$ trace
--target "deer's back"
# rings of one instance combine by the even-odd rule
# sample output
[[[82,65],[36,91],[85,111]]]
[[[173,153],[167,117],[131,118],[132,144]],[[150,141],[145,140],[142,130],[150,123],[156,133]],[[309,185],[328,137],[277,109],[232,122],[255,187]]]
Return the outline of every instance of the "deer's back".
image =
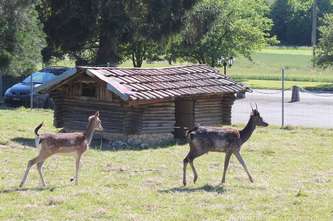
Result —
[[[83,147],[86,141],[85,142],[85,137],[83,133],[79,133],[77,132],[75,133],[58,133],[54,134],[48,133],[40,135],[40,141],[42,145],[43,146],[49,149],[50,151],[55,152],[64,153],[73,152]]]
[[[191,133],[191,138],[192,138],[190,142],[195,145],[206,149],[206,151],[224,152],[228,149],[226,148],[231,148],[238,144],[240,136],[238,130],[233,128],[229,128],[207,127],[199,127],[197,130]]]

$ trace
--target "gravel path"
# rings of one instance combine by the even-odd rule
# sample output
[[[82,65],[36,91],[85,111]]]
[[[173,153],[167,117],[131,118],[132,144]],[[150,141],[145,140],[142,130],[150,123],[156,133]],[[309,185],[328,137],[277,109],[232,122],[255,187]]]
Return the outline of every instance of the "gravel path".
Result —
[[[291,95],[291,91],[285,91],[285,125],[326,128],[333,128],[333,93],[315,93],[301,92],[300,96],[301,102],[290,103]],[[245,123],[249,120],[250,107],[250,103],[257,103],[259,111],[264,119],[271,124],[281,126],[281,92],[276,90],[254,90],[254,92],[246,94],[246,98],[237,100],[233,106],[232,123]]]

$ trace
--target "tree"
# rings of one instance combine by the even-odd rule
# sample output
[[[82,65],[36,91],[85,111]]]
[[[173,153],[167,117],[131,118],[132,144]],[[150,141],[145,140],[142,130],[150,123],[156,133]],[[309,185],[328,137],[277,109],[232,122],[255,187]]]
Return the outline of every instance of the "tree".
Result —
[[[241,55],[251,59],[251,54],[254,50],[259,49],[267,45],[271,41],[275,40],[268,35],[272,24],[271,20],[266,17],[269,8],[265,1],[240,0],[228,1],[210,0],[212,1],[203,1],[197,4],[192,11],[188,13],[185,19],[185,27],[180,35],[180,40],[176,40],[171,47],[177,50],[176,54],[186,60],[201,63],[207,63],[212,66],[218,66],[218,60],[223,56],[226,57]]]
[[[81,62],[102,65],[108,64],[115,65],[121,62],[129,54],[125,49],[135,51],[135,56],[140,54],[143,47],[145,50],[147,44],[159,42],[170,34],[176,32],[180,28],[182,15],[194,4],[195,0],[156,0],[152,1],[136,0],[131,1],[111,0],[88,0],[84,1],[78,0],[41,0],[38,10],[42,21],[44,25],[44,30],[47,35],[47,46],[43,52],[44,60],[48,60],[53,57],[61,57],[67,54]],[[138,65],[140,62],[140,56],[138,56]]]
[[[333,66],[333,14],[326,14],[321,21],[323,23],[321,27],[319,28],[320,36],[319,42],[317,50],[317,54],[316,61],[319,66],[326,67]]]
[[[162,53],[162,48],[159,43],[159,40],[153,37],[152,34],[155,30],[155,26],[150,24],[149,17],[149,7],[148,2],[137,1],[132,4],[129,4],[126,9],[128,15],[128,39],[122,45],[120,49],[124,54],[124,58],[132,60],[133,66],[136,67],[141,67],[144,60],[159,60]]]
[[[41,54],[40,52],[45,43],[44,37],[39,20],[38,19],[37,13],[31,1],[9,0],[0,0],[0,72],[12,75],[20,75],[25,74],[35,69],[37,64],[41,62]]]
[[[276,0],[271,7],[271,11],[270,16],[273,21],[272,35],[276,35],[278,39],[282,45],[311,45],[312,15],[311,9],[313,4],[313,0]],[[333,10],[331,0],[316,0],[318,4],[318,16],[322,17],[324,13],[329,12]]]

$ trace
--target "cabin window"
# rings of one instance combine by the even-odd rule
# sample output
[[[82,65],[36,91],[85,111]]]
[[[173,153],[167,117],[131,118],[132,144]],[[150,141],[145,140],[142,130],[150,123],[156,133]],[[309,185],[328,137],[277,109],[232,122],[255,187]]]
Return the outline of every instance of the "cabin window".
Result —
[[[90,97],[97,97],[97,95],[96,84],[92,83],[82,83],[81,86],[81,96]]]

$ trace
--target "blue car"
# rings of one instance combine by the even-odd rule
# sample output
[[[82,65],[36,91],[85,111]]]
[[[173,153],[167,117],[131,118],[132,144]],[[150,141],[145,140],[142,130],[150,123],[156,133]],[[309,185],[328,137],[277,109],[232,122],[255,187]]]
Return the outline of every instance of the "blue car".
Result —
[[[67,68],[63,67],[59,68],[48,67],[50,68],[45,68],[40,71],[33,73],[27,77],[21,82],[14,85],[6,90],[4,97],[5,104],[9,106],[30,106],[31,92],[32,84],[34,89],[44,84],[54,80],[59,76],[67,72],[72,72],[74,68]],[[53,102],[50,98],[48,94],[37,94],[35,91],[33,94],[34,100],[33,98],[34,107],[47,108],[53,108]],[[32,77],[32,82],[31,80]]]

